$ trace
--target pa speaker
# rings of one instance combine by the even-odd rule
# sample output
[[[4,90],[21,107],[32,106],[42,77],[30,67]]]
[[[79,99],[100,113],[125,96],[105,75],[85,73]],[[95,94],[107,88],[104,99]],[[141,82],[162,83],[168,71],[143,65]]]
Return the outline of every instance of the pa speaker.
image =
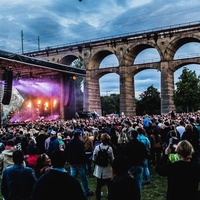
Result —
[[[7,105],[9,105],[11,99],[12,93],[12,86],[13,76],[13,72],[10,70],[5,70],[3,77],[4,81],[4,91],[2,100],[2,104]]]

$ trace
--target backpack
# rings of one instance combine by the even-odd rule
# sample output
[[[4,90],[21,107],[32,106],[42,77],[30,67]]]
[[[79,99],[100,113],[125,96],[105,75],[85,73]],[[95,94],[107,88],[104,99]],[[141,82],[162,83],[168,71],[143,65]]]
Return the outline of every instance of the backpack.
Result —
[[[109,160],[109,152],[108,154],[109,145],[107,149],[101,149],[100,145],[99,144],[99,149],[95,162],[95,164],[100,166],[104,167],[108,166]]]

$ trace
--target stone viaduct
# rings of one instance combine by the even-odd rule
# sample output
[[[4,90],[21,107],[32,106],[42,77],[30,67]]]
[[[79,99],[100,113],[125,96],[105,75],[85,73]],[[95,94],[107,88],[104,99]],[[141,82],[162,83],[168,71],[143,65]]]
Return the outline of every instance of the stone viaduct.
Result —
[[[92,111],[94,110],[101,115],[102,114],[100,98],[100,94],[99,79],[103,76],[109,73],[115,73],[119,75],[120,89],[120,115],[122,112],[127,116],[132,116],[136,114],[134,80],[134,76],[139,72],[146,69],[155,69],[161,72],[161,80],[157,80],[161,82],[161,114],[166,114],[170,111],[176,109],[173,102],[174,82],[174,72],[181,67],[188,64],[200,64],[200,56],[198,55],[189,58],[181,59],[174,59],[174,56],[178,49],[183,45],[190,42],[200,42],[200,23],[189,23],[191,24],[186,24],[156,29],[118,36],[117,37],[103,38],[96,40],[86,41],[79,43],[53,47],[48,47],[43,50],[24,53],[26,55],[53,62],[69,65],[75,60],[79,58],[81,61],[86,71],[86,76],[84,79],[84,111]],[[160,62],[155,62],[140,64],[134,64],[135,59],[140,52],[149,48],[155,48],[160,57]],[[118,60],[119,65],[114,67],[100,68],[101,61],[107,56],[113,54],[114,54]]]

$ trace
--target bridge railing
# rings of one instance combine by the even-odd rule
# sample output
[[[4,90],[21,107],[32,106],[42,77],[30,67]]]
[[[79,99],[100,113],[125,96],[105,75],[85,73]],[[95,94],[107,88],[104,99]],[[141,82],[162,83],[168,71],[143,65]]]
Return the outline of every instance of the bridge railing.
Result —
[[[191,53],[193,54],[179,55],[173,60],[175,60],[187,58],[191,58],[200,57],[200,53]]]
[[[158,57],[154,58],[146,59],[139,60],[136,60],[134,63],[135,65],[140,64],[144,64],[156,62],[160,62],[160,58]],[[174,60],[183,59],[191,58],[200,57],[200,53],[194,53],[190,54],[178,55],[178,56],[174,58]],[[104,68],[117,67],[120,65],[117,63],[109,63],[107,64],[102,64],[100,65],[100,69]]]
[[[179,55],[174,58],[174,60],[184,59],[191,58],[200,57],[200,53],[191,53],[193,54],[189,54]],[[155,62],[159,62],[160,60],[159,56],[158,58],[154,58],[142,60],[137,60],[133,63],[136,64],[143,64]]]
[[[32,53],[37,52],[41,52],[47,50],[56,49],[73,46],[86,44],[88,43],[92,43],[105,40],[111,40],[115,39],[120,38],[131,36],[135,36],[144,34],[148,33],[152,33],[160,31],[171,31],[174,29],[179,29],[188,26],[194,27],[198,25],[200,25],[200,21],[193,21],[195,22],[190,22],[186,23],[178,24],[167,26],[150,29],[133,32],[121,34],[110,36],[103,37],[91,39],[89,40],[80,41],[76,42],[72,42],[60,45],[50,46],[44,47],[46,48],[41,48],[41,50],[36,49],[34,50],[25,51],[24,54]]]
[[[140,60],[136,60],[134,63],[135,65],[139,64],[143,64],[155,62],[159,62],[160,60],[160,58],[152,58],[150,59]]]

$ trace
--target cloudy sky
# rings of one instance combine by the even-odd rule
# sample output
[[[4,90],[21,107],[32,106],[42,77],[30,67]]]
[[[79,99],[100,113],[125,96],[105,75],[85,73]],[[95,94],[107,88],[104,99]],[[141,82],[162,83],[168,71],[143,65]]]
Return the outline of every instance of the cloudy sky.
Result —
[[[200,21],[200,4],[199,0],[134,0],[81,0],[83,1],[75,0],[0,0],[0,49],[16,53],[21,53],[22,49],[22,37],[24,52],[29,51],[36,50],[39,43],[41,50],[48,46],[66,45],[70,43],[78,42],[111,36],[115,36],[126,33],[133,33],[139,31],[180,24]],[[135,76],[135,84],[136,96],[152,85],[160,90],[160,73],[154,70],[146,70]],[[119,93],[119,76],[111,74],[101,78],[100,83],[101,94],[106,95],[114,92]],[[200,52],[200,45],[192,43],[183,47],[177,52],[176,57],[184,55],[194,54]],[[159,58],[157,52],[148,50],[140,53],[137,58],[137,63],[144,62],[150,59],[155,61]],[[102,62],[101,67],[111,66],[117,64],[115,57],[111,56]],[[191,70],[195,70],[198,76],[200,73],[197,65],[186,66]],[[175,82],[180,75],[183,69],[179,69],[175,74]],[[23,31],[23,38],[21,34]]]

